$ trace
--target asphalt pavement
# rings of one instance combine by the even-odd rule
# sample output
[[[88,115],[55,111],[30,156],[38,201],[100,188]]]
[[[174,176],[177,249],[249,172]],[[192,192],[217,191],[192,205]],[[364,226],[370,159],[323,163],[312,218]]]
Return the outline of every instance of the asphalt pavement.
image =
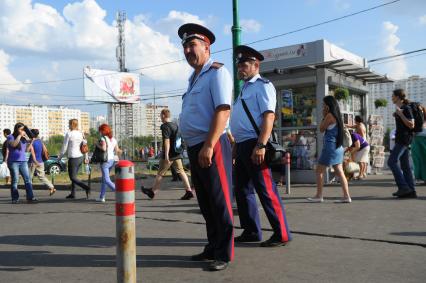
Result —
[[[370,175],[367,180],[350,182],[350,186],[353,202],[349,204],[337,204],[332,201],[342,196],[338,184],[325,187],[325,203],[306,203],[305,198],[314,195],[315,185],[293,185],[290,195],[284,195],[284,187],[279,190],[286,206],[288,220],[294,239],[288,246],[276,248],[261,248],[256,243],[235,245],[235,259],[224,272],[208,272],[206,263],[190,261],[190,256],[200,252],[206,242],[205,224],[195,199],[187,201],[178,200],[184,193],[181,184],[166,179],[159,194],[152,200],[141,194],[139,188],[142,180],[146,187],[152,184],[153,178],[137,180],[136,206],[137,252],[137,282],[345,282],[426,282],[426,186],[417,186],[418,199],[395,200],[391,195],[396,189],[389,171],[382,175]],[[66,200],[67,186],[59,186],[56,194],[49,198],[47,190],[38,187],[35,193],[40,201],[36,204],[11,204],[9,189],[0,186],[0,282],[116,282],[114,193],[107,192],[107,203],[96,203],[92,200],[85,200],[85,194],[82,190],[78,191],[77,200]],[[270,226],[262,210],[262,222],[265,240],[271,235]],[[235,235],[241,234],[238,216],[235,209]],[[99,184],[94,182],[93,199],[98,196]],[[25,190],[20,190],[21,195],[25,195]]]

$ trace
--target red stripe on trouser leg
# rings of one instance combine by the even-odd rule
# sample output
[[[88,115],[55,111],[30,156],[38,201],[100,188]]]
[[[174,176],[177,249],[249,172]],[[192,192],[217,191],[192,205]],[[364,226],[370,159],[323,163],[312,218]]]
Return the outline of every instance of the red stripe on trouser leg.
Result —
[[[116,179],[115,183],[116,187],[116,191],[124,192],[125,191],[130,191],[134,190],[135,186],[135,180],[133,179]]]
[[[273,208],[278,219],[279,220],[281,233],[282,241],[288,241],[288,236],[285,225],[283,213],[283,209],[277,196],[274,192],[273,190],[272,177],[270,171],[270,170],[266,165],[264,162],[261,166],[261,170],[264,181],[268,195],[271,200]]]
[[[119,204],[121,203],[116,203],[116,216],[130,216],[135,215],[135,203],[125,203]]]
[[[215,149],[215,158],[217,169],[218,171],[222,189],[225,199],[229,215],[231,219],[233,223],[233,213],[231,201],[230,197],[230,193],[229,186],[222,154],[222,147],[220,139],[216,144]],[[231,260],[233,260],[234,256],[234,242],[233,237],[232,235]]]

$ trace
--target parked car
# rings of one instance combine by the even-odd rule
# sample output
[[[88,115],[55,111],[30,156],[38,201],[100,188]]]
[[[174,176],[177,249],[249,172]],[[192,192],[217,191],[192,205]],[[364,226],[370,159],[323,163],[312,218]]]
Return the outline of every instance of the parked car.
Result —
[[[58,160],[58,156],[54,155],[50,155],[48,160],[44,161],[45,172],[48,174],[58,174],[67,170],[67,167],[66,158],[62,158],[61,160]]]

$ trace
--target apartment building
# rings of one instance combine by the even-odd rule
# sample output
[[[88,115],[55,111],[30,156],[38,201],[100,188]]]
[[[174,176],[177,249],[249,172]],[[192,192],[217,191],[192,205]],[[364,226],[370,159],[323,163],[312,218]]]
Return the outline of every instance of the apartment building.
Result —
[[[368,112],[370,113],[383,116],[385,129],[388,128],[392,129],[395,128],[395,120],[393,114],[395,111],[395,105],[391,102],[392,90],[400,88],[405,89],[409,100],[419,102],[426,106],[426,79],[418,76],[410,76],[409,78],[389,83],[377,84],[370,84],[370,89],[368,106],[370,111]],[[374,101],[380,98],[385,98],[388,102],[387,106],[376,109],[374,105]]]
[[[64,107],[57,108],[34,105],[24,106],[19,106],[0,104],[0,129],[9,128],[13,131],[13,127],[17,122],[21,122],[31,128],[35,128],[39,129],[41,138],[47,139],[53,135],[64,135],[68,129],[68,121],[71,119],[78,119],[79,121],[80,129],[85,132],[89,132],[89,122],[90,120],[89,113],[83,112],[77,109],[72,109]]]

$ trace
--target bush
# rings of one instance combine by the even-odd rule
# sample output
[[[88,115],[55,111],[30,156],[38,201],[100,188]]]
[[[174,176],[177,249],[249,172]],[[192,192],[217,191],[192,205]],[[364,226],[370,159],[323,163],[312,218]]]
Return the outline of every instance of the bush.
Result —
[[[375,105],[375,107],[376,109],[380,107],[386,107],[387,105],[388,100],[387,102],[387,100],[382,98],[383,99],[376,99],[374,103]]]
[[[348,99],[350,94],[349,95],[349,90],[347,88],[343,88],[339,87],[334,90],[334,95],[337,100],[346,100]]]

